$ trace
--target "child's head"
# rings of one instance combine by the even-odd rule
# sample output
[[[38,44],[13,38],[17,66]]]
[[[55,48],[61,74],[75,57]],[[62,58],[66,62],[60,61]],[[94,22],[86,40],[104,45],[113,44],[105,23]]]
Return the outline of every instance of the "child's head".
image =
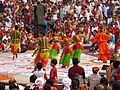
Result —
[[[100,80],[101,85],[102,84],[105,84],[107,87],[108,83],[108,79],[106,77],[102,77]]]
[[[77,65],[79,63],[78,58],[74,58],[72,59],[73,65]]]
[[[57,60],[56,59],[52,59],[51,62],[51,66],[53,66],[57,65]]]
[[[35,81],[37,78],[37,76],[33,74],[33,75],[30,76],[30,81],[31,83],[35,83]]]
[[[9,90],[19,90],[19,88],[17,84],[13,83],[12,82],[9,86]]]
[[[119,61],[115,61],[113,62],[113,66],[116,70],[120,64]]]
[[[42,64],[38,62],[37,65],[37,69],[40,70],[42,69]]]
[[[9,80],[9,84],[14,83],[16,83],[16,81],[14,77],[11,77]]]

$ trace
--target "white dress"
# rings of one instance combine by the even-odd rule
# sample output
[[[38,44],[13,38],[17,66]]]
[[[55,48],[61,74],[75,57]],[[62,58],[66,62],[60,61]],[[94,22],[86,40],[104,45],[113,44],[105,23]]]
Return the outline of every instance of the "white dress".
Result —
[[[36,71],[32,74],[34,74],[38,77],[36,78],[40,77],[44,78],[45,72],[46,71],[41,70],[40,71]]]

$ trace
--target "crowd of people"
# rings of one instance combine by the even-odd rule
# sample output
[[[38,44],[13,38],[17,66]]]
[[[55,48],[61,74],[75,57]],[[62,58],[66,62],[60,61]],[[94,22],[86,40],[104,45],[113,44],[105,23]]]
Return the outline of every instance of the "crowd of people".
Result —
[[[33,71],[33,75],[30,79],[31,84],[25,87],[25,90],[58,90],[56,88],[58,80],[56,64],[59,62],[62,68],[69,68],[67,78],[63,79],[63,86],[64,86],[63,90],[84,90],[84,87],[91,90],[109,90],[108,87],[114,90],[120,90],[120,85],[116,85],[120,83],[119,79],[120,79],[119,63],[120,55],[120,45],[119,47],[120,39],[120,0],[68,0],[58,1],[54,3],[50,1],[42,0],[44,1],[29,0],[25,2],[21,0],[5,0],[0,2],[0,51],[4,53],[7,52],[13,52],[13,60],[18,57],[18,52],[24,53],[28,50],[34,50],[33,56],[35,56],[34,63],[35,67]],[[88,83],[84,85],[85,73],[84,69],[77,64],[80,63],[81,54],[84,48],[82,44],[89,44],[90,46],[89,51],[94,53],[97,52],[99,53],[98,60],[100,60],[104,63],[107,63],[108,60],[112,61],[110,65],[106,70],[106,78],[101,77],[98,73],[99,69],[98,67],[92,67],[93,74],[88,77]],[[52,68],[50,72],[50,79],[46,76],[45,72],[48,60],[51,60],[51,64]],[[9,89],[11,90],[14,88],[20,88],[16,83],[15,79],[11,79],[9,83]],[[40,12],[35,10],[36,7],[41,5],[45,8]],[[41,17],[40,15],[43,11],[43,25],[38,24]],[[62,50],[61,56],[59,61],[58,59],[58,55],[60,52]],[[73,61],[73,67],[69,67],[72,59]],[[36,22],[36,17],[38,18]],[[32,82],[31,80],[32,77]]]

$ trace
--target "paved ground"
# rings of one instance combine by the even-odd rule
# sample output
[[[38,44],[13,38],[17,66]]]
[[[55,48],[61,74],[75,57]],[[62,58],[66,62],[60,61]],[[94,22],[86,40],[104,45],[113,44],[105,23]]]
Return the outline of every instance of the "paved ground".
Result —
[[[0,52],[0,76],[5,75],[10,75],[14,77],[16,78],[14,79],[16,79],[18,83],[28,83],[29,81],[30,74],[31,75],[33,74],[31,73],[34,67],[33,63],[34,57],[31,57],[31,56],[33,52],[33,50],[29,50],[31,51],[28,51],[24,53],[20,53],[18,54],[18,58],[14,60],[12,60],[12,54],[10,52],[6,52],[4,53]],[[86,77],[90,75],[92,72],[91,73],[91,69],[93,66],[97,66],[101,68],[101,67],[105,64],[99,61],[97,61],[97,53],[96,55],[88,52],[88,50],[84,50],[82,54],[81,61],[79,65],[83,67],[84,67],[86,73]],[[59,81],[67,75],[67,73],[68,69],[66,68],[61,68],[61,65],[57,64],[58,73]],[[50,64],[50,60],[49,63],[47,66],[47,68],[46,72],[49,77],[50,68],[51,70]],[[8,80],[4,80],[4,82],[8,82]],[[110,62],[106,63],[108,65],[109,63]],[[60,54],[59,55],[60,57]]]

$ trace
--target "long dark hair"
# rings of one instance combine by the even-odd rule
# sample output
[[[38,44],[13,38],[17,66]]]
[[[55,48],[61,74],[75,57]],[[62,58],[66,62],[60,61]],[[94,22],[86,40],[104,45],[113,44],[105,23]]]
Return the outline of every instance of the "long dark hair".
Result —
[[[78,79],[76,79],[76,78],[72,80],[72,83],[71,87],[72,85],[71,90],[77,90],[79,87],[79,83],[80,83]]]

